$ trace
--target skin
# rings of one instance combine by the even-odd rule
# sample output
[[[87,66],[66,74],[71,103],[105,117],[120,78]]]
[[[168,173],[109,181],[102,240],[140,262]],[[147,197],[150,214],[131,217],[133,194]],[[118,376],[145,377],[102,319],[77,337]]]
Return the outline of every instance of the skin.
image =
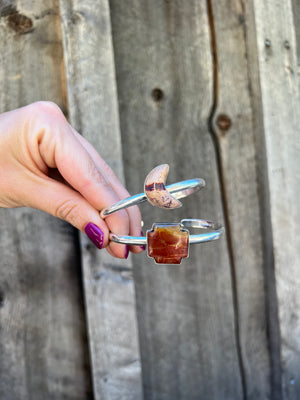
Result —
[[[49,102],[38,102],[0,115],[0,207],[9,208],[21,207],[25,206],[42,210],[71,224],[82,232],[88,223],[92,223],[98,226],[104,234],[104,245],[110,254],[123,259],[126,255],[126,246],[109,241],[109,232],[125,235],[141,236],[141,216],[137,207],[119,211],[102,220],[99,211],[130,195],[119,181],[114,173],[97,152],[82,136],[71,127],[56,104]],[[134,245],[129,249],[136,253],[144,251],[139,247]]]

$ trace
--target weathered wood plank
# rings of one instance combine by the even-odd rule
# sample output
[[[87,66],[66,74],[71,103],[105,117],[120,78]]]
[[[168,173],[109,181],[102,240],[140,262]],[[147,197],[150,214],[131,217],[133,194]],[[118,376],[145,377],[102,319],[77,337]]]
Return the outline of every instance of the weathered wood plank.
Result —
[[[61,4],[70,114],[71,124],[90,141],[121,179],[123,179],[122,153],[120,136],[114,61],[111,34],[109,5],[107,1],[67,1],[61,0]],[[90,346],[93,370],[94,393],[96,399],[141,399],[142,391],[135,306],[134,283],[132,277],[132,265],[130,260],[115,260],[104,251],[100,252],[90,246],[86,238],[82,236],[82,252],[85,294],[88,321]]]
[[[300,65],[300,1],[298,0],[293,0],[292,3],[293,9],[292,7],[293,15],[293,23],[294,25],[296,38],[297,54],[298,65]]]
[[[208,121],[213,103],[213,67],[210,43],[210,32],[206,2],[192,1],[126,1],[110,0],[118,87],[122,140],[124,153],[126,181],[131,192],[141,191],[146,172],[159,163],[170,163],[170,182],[197,176],[205,178],[208,185],[202,192],[185,200],[182,209],[170,212],[162,212],[146,204],[142,206],[143,218],[148,229],[154,221],[178,221],[183,217],[204,217],[223,221],[221,196],[215,150],[208,127]],[[185,260],[180,267],[157,266],[143,255],[134,256],[136,289],[145,399],[241,399],[243,395],[236,343],[230,264],[225,237],[218,242],[192,247],[189,260]]]
[[[1,261],[0,268],[0,398],[5,400],[26,399],[90,399],[92,394],[85,326],[85,321],[80,274],[80,258],[76,248],[77,236],[70,226],[43,213],[23,208],[16,210],[0,210],[1,225],[0,244]],[[62,71],[63,61],[58,1],[50,0],[40,2],[24,0],[17,2],[17,10],[14,1],[1,2],[0,35],[1,48],[0,61],[0,79],[2,86],[0,93],[0,111],[3,112],[27,104],[36,100],[52,100],[65,109]]]
[[[254,111],[252,106],[251,91],[248,69],[249,62],[245,32],[246,26],[246,18],[243,3],[239,1],[216,1],[212,0],[212,17],[214,23],[216,52],[216,91],[215,95],[216,107],[213,118],[213,125],[220,157],[220,165],[223,182],[224,197],[227,214],[227,233],[230,238],[232,265],[235,285],[236,304],[238,315],[237,327],[239,336],[240,356],[240,361],[243,374],[245,398],[250,399],[263,399],[271,398],[271,374],[267,324],[268,318],[266,302],[264,262],[263,251],[263,241],[260,218],[260,206],[255,135],[253,123]],[[247,20],[248,25],[254,20]]]
[[[278,303],[281,352],[282,385],[283,399],[298,399],[300,395],[300,300],[299,292],[300,280],[300,237],[299,233],[300,209],[299,195],[300,181],[300,144],[298,130],[300,118],[299,69],[297,62],[297,48],[296,35],[291,2],[270,1],[260,2],[255,0],[253,9],[256,29],[256,44],[258,52],[258,62],[262,107],[262,122],[264,130],[265,162],[262,166],[266,171],[265,192],[265,205],[269,210],[270,237],[267,238],[274,265]]]

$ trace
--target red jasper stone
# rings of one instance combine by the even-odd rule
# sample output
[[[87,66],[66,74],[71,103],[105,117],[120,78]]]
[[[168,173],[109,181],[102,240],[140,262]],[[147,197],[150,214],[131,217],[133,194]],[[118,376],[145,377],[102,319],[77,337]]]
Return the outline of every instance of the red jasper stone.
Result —
[[[182,228],[180,224],[154,224],[151,231],[147,231],[147,240],[148,256],[155,258],[156,263],[171,264],[180,264],[182,258],[188,257],[189,232]]]

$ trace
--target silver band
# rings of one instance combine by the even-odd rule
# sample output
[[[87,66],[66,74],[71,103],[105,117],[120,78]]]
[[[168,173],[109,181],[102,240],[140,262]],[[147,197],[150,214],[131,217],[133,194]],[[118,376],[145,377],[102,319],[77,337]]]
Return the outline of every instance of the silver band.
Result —
[[[187,196],[196,192],[205,186],[205,181],[200,178],[191,179],[179,182],[166,186],[166,190],[174,197],[177,199],[183,198]],[[122,209],[136,205],[143,202],[147,200],[147,197],[145,193],[141,193],[133,196],[120,201],[116,203],[110,207],[102,210],[100,214],[101,218],[105,219],[104,218],[113,213]]]
[[[181,222],[182,228],[193,228],[208,229],[212,231],[210,232],[194,235],[189,235],[189,244],[196,244],[211,241],[217,240],[221,236],[224,231],[222,225],[214,222],[201,219],[182,219]],[[147,244],[147,237],[122,236],[112,233],[111,232],[110,237],[111,241],[123,244],[131,245],[146,246]]]

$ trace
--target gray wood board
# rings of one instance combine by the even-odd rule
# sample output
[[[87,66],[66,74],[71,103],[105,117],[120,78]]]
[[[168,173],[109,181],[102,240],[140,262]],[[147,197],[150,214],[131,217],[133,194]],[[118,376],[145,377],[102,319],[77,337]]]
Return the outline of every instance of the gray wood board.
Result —
[[[5,400],[26,399],[83,399],[92,398],[92,390],[89,367],[88,352],[80,273],[80,262],[77,243],[77,236],[70,226],[41,212],[24,208],[16,210],[0,209],[1,226],[0,249],[1,254],[0,277],[0,398]],[[58,1],[18,1],[18,9],[14,8],[15,2],[6,2],[1,10],[0,29],[1,52],[0,57],[0,80],[2,84],[0,95],[0,111],[4,112],[37,100],[51,100],[59,104],[65,112],[63,65]],[[30,32],[26,31],[32,22]]]
[[[121,126],[126,182],[131,193],[141,191],[146,173],[156,165],[163,163],[170,163],[169,182],[200,176],[206,180],[207,186],[203,191],[183,201],[183,207],[177,211],[162,212],[146,204],[141,206],[145,228],[150,228],[153,222],[178,221],[182,218],[205,218],[223,221],[223,211],[215,148],[207,125],[213,104],[213,68],[210,32],[206,2],[154,1],[140,2],[136,0],[126,2],[110,0],[117,77]],[[236,339],[229,254],[225,235],[220,241],[191,247],[189,259],[183,261],[181,266],[158,266],[144,255],[134,256],[134,272],[137,294],[137,304],[141,351],[145,399],[239,399],[243,397]]]
[[[233,280],[236,284],[233,289],[236,296],[237,318],[237,328],[239,339],[241,367],[243,371],[245,398],[250,399],[266,399],[271,397],[271,374],[267,323],[268,319],[266,303],[264,262],[263,251],[263,240],[261,228],[260,209],[256,146],[253,125],[254,111],[252,107],[251,89],[248,71],[248,59],[246,37],[246,16],[242,2],[236,1],[212,1],[212,15],[215,29],[216,63],[217,80],[215,97],[216,101],[216,107],[213,119],[213,125],[220,156],[220,167],[222,171],[223,186],[225,205],[227,212],[227,234],[230,238]],[[247,25],[253,23],[253,19],[248,18]]]
[[[298,65],[300,65],[300,1],[298,0],[293,0],[292,3],[293,10],[292,8],[293,14],[293,23],[295,31],[296,37],[297,55]]]
[[[266,171],[266,185],[268,189],[266,199],[268,203],[272,243],[269,244],[273,259],[278,300],[281,366],[282,372],[282,393],[284,399],[298,399],[300,395],[300,301],[299,293],[300,279],[300,237],[299,233],[300,211],[299,193],[300,183],[300,145],[298,129],[300,114],[299,77],[299,67],[297,61],[297,45],[292,2],[268,1],[264,2],[254,1],[254,12],[256,31],[256,44],[258,51],[258,65],[260,73],[260,82],[262,105],[262,121],[264,129],[264,143],[266,155],[265,167]]]
[[[111,33],[109,5],[106,1],[68,1],[61,0],[61,4],[70,116],[71,123],[97,150],[113,169],[121,180],[123,180],[123,170],[114,61]],[[100,251],[89,245],[86,237],[82,235],[82,253],[86,307],[87,311],[89,339],[93,371],[94,394],[96,399],[128,399],[136,400],[142,398],[142,391],[136,315],[135,310],[135,295],[131,260],[117,260],[108,255],[105,250]]]

